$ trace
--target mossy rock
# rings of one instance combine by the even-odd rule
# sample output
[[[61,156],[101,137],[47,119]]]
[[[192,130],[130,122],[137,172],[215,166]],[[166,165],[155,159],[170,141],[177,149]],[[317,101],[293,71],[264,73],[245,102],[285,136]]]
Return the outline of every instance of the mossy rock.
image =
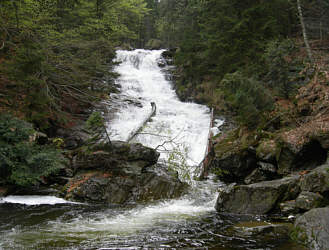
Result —
[[[278,146],[275,140],[271,139],[264,139],[266,140],[261,140],[257,148],[256,149],[256,154],[257,158],[265,161],[274,162],[275,160],[278,149]]]

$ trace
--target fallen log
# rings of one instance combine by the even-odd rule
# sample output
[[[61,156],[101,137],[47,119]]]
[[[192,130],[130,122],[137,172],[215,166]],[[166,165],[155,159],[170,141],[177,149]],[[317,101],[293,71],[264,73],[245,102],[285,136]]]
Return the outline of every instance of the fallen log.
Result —
[[[146,124],[148,122],[149,122],[152,117],[156,115],[156,104],[153,102],[151,102],[151,105],[152,109],[150,113],[147,118],[145,118],[142,122],[140,126],[139,126],[130,133],[127,140],[128,143],[141,131]]]

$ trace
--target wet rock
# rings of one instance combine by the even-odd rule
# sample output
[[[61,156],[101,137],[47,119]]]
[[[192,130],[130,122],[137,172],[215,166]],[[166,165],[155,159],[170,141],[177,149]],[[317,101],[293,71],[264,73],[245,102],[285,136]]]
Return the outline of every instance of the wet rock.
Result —
[[[165,67],[167,64],[165,59],[163,58],[159,58],[157,61],[157,65],[161,68]]]
[[[115,173],[107,171],[87,171],[76,176],[66,185],[65,196],[66,199],[89,202],[98,202],[116,204],[121,204],[129,202],[141,202],[179,197],[186,189],[186,184],[179,181],[179,179],[174,175],[158,166],[158,174],[154,171],[148,171],[139,175],[132,174],[124,175],[118,175]]]
[[[294,230],[292,234],[293,238],[298,241],[302,243],[307,245],[311,249],[329,249],[329,206],[324,208],[316,208],[309,211],[304,214],[296,219],[294,226]]]
[[[299,178],[297,175],[292,177],[288,177],[278,180],[261,182],[248,185],[239,185],[231,184],[220,191],[215,207],[218,212],[234,213],[239,214],[266,214],[275,208],[278,203],[294,199],[299,195],[299,188],[298,184]]]
[[[243,222],[235,225],[234,228],[235,234],[237,234],[242,237],[250,236],[255,237],[261,237],[264,239],[263,240],[271,238],[284,239],[284,238],[288,239],[289,237],[289,233],[292,229],[293,225],[289,223],[278,223],[274,224],[265,222]]]
[[[319,207],[323,204],[324,200],[323,196],[319,194],[310,192],[309,192],[304,191],[300,193],[296,200],[296,207],[297,207],[303,210],[308,210]]]
[[[160,154],[153,149],[145,147],[141,144],[137,143],[133,144],[129,144],[124,142],[114,141],[110,144],[101,144],[93,146],[90,153],[82,154],[78,155],[76,161],[74,168],[77,169],[102,169],[111,170],[120,173],[128,174],[133,173],[137,174],[141,173],[144,169],[156,163]]]
[[[281,205],[279,205],[281,213],[285,215],[297,214],[299,212],[299,208],[296,205],[296,200],[289,200],[291,201],[286,201],[282,203],[279,204]]]

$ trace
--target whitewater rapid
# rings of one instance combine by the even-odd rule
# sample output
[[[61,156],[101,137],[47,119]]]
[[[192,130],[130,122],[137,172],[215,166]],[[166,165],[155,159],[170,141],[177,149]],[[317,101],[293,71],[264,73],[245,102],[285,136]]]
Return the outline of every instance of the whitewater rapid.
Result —
[[[170,153],[179,151],[185,158],[185,164],[189,166],[196,166],[202,161],[205,155],[209,130],[211,116],[210,111],[206,106],[193,103],[186,103],[179,100],[171,83],[166,80],[163,70],[159,67],[157,62],[161,59],[161,54],[163,50],[152,51],[144,50],[136,50],[132,51],[117,51],[117,61],[121,63],[116,69],[120,76],[117,82],[121,87],[121,99],[131,100],[124,104],[116,115],[115,119],[111,120],[108,125],[108,130],[113,140],[127,140],[130,131],[136,130],[151,111],[151,102],[155,102],[157,109],[156,114],[148,124],[143,128],[142,133],[137,136],[134,141],[153,148],[157,147],[162,153],[159,160],[165,160],[169,158]],[[118,94],[113,94],[112,97],[117,98]],[[136,102],[140,104],[137,107]]]

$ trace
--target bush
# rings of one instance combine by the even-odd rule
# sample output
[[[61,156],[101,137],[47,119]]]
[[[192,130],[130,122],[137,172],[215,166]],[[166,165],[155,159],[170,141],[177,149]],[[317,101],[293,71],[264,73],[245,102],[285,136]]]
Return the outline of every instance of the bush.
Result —
[[[221,81],[220,85],[224,92],[225,99],[231,109],[236,113],[238,121],[245,125],[249,128],[255,128],[260,122],[264,117],[265,111],[270,111],[273,107],[274,101],[268,90],[258,81],[253,78],[248,78],[244,76],[241,72],[237,71],[237,72],[230,74],[226,74],[222,81]]]
[[[35,142],[36,132],[32,127],[32,125],[9,115],[0,115],[0,175],[2,179],[2,184],[14,184],[22,186],[26,186],[36,184],[40,181],[42,177],[46,177],[60,169],[64,160],[59,150],[50,145],[40,146]]]

